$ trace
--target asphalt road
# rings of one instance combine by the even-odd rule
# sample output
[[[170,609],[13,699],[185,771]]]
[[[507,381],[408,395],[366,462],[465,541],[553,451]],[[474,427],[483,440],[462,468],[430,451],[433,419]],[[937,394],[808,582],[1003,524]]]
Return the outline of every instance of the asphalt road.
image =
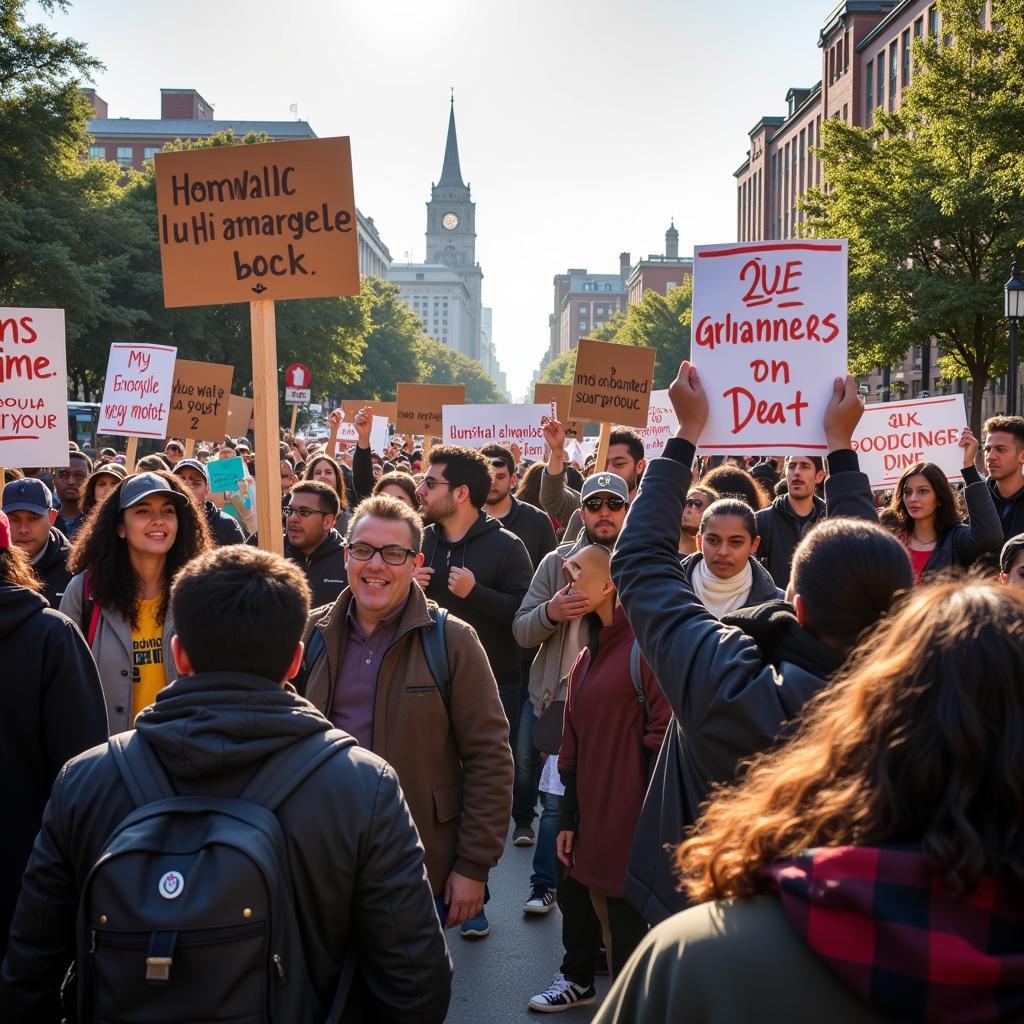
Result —
[[[561,915],[556,905],[547,915],[523,915],[522,904],[529,892],[533,847],[514,847],[509,840],[503,856],[489,881],[491,897],[486,910],[492,928],[488,937],[476,940],[462,939],[455,929],[446,934],[455,966],[451,1004],[447,1024],[501,1024],[530,1021],[536,1024],[549,1020],[578,1024],[590,1021],[599,1003],[554,1014],[528,1011],[528,998],[548,987],[561,962]],[[608,978],[599,977],[596,984],[599,999],[609,990]]]

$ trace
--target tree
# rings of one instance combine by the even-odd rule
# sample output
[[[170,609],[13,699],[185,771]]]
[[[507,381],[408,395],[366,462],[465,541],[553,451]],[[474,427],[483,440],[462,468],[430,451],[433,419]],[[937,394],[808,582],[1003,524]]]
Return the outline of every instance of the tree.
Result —
[[[690,355],[690,336],[692,293],[691,281],[687,280],[684,284],[671,290],[664,296],[653,290],[646,291],[639,303],[629,307],[625,318],[612,338],[615,343],[643,347],[654,347],[657,351],[653,389],[665,389],[675,379],[680,363]]]
[[[545,366],[538,377],[538,381],[543,383],[568,384],[573,382],[576,356],[576,349],[570,349],[557,357]]]
[[[363,296],[367,306],[369,326],[362,355],[362,373],[349,389],[353,397],[394,401],[398,382],[415,382],[419,380],[421,369],[419,347],[424,337],[419,319],[399,296],[398,286],[373,277],[363,279]]]
[[[419,381],[423,383],[446,384],[464,384],[466,388],[466,404],[485,404],[500,403],[504,400],[494,381],[483,369],[480,363],[431,338],[423,336],[417,346],[420,363]]]
[[[1019,101],[1024,53],[1024,0],[993,0],[993,23],[1002,27],[993,33],[979,26],[976,0],[939,0],[944,33],[953,37],[951,46],[931,38],[914,41],[914,78],[897,112],[876,111],[874,125],[861,129],[833,119],[823,124],[819,154],[827,187],[810,192],[804,202],[810,233],[818,237],[848,237],[850,254],[849,334],[851,367],[856,373],[901,361],[909,348],[938,338],[943,375],[969,377],[971,385],[970,423],[979,432],[983,389],[1007,364],[1001,293],[1015,247],[1024,241],[1024,110]]]

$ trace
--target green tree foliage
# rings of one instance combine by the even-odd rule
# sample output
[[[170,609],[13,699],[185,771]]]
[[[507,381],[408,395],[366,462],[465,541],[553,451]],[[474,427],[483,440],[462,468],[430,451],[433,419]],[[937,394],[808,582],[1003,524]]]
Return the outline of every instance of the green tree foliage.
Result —
[[[350,394],[354,397],[389,401],[395,399],[397,383],[402,382],[417,382],[420,378],[421,367],[418,347],[423,337],[420,320],[399,297],[399,288],[378,278],[364,278],[363,283],[363,296],[367,306],[369,326],[362,355],[362,371],[357,380],[342,394]]]
[[[624,321],[611,339],[616,343],[642,347],[654,347],[657,351],[653,389],[665,389],[675,378],[681,361],[690,357],[692,286],[688,278],[685,284],[670,290],[665,297],[652,289],[644,293],[640,302],[629,307]]]
[[[545,366],[537,379],[542,383],[567,384],[572,383],[574,375],[576,352],[574,348],[560,355]]]
[[[930,38],[914,42],[913,78],[900,109],[892,114],[876,109],[874,125],[864,130],[833,119],[823,124],[819,152],[828,188],[810,192],[805,202],[810,233],[822,237],[848,237],[850,244],[849,332],[851,369],[862,374],[874,366],[900,363],[910,347],[938,339],[944,376],[966,376],[973,382],[970,423],[979,431],[982,393],[989,380],[1007,369],[1006,326],[1002,319],[1002,289],[1015,247],[1024,240],[1024,108],[1019,97],[1024,80],[1024,0],[993,0],[993,22],[1001,28],[992,33],[979,26],[976,0],[939,0],[944,35],[952,35],[951,46]]]
[[[417,346],[420,363],[419,381],[424,383],[445,384],[464,384],[466,388],[466,404],[501,403],[504,399],[494,381],[483,369],[480,363],[431,338],[423,336]]]

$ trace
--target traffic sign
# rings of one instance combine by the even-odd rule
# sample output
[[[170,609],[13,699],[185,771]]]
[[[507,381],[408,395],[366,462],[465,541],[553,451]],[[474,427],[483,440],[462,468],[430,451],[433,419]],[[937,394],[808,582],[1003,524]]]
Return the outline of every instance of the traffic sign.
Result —
[[[299,389],[309,389],[311,386],[311,372],[304,364],[296,363],[291,365],[285,370],[284,379],[286,388]]]
[[[308,388],[285,387],[285,404],[290,405],[302,405],[308,403],[311,398],[311,390]]]

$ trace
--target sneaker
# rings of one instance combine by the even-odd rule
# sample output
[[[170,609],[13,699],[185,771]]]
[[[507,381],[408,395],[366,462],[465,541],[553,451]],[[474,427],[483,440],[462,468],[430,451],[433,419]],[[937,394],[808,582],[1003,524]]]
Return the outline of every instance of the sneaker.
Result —
[[[469,937],[474,938],[482,938],[488,935],[490,931],[490,927],[486,917],[483,911],[482,912],[459,925],[460,935],[465,938]]]
[[[536,839],[533,828],[528,825],[524,826],[517,826],[514,830],[512,839],[513,845],[523,847],[534,846]]]
[[[596,1000],[596,993],[594,985],[584,988],[566,979],[562,973],[557,972],[549,989],[531,998],[528,1003],[528,1009],[540,1012],[560,1012],[578,1006],[593,1004]]]
[[[540,884],[532,885],[530,896],[523,904],[523,912],[533,914],[548,914],[556,902],[556,890]]]

